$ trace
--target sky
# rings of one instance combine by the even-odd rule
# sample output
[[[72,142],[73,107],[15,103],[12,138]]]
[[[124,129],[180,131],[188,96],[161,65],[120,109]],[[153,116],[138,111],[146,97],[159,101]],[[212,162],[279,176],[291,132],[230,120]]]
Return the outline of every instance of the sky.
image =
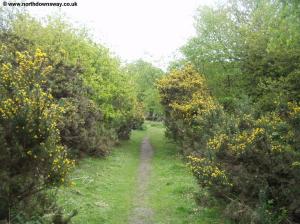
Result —
[[[78,7],[62,7],[59,9],[56,7],[30,7],[29,10],[33,15],[40,17],[50,14],[56,11],[62,11],[74,24],[87,26],[96,41],[101,43],[107,47],[124,62],[131,62],[140,58],[150,62],[156,66],[165,69],[171,60],[179,55],[178,50],[187,40],[196,33],[193,26],[195,11],[201,5],[212,5],[215,0],[38,0],[41,2],[70,2],[77,1]],[[27,0],[24,2],[31,2]]]

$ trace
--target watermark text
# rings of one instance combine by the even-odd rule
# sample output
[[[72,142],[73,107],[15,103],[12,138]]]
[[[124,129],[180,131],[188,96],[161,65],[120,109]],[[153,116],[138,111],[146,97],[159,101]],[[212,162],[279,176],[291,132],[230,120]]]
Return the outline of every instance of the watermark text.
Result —
[[[16,7],[37,7],[41,6],[50,7],[57,7],[74,6],[78,6],[77,2],[37,2],[39,1],[33,2],[12,2],[4,1],[3,4],[3,6]]]

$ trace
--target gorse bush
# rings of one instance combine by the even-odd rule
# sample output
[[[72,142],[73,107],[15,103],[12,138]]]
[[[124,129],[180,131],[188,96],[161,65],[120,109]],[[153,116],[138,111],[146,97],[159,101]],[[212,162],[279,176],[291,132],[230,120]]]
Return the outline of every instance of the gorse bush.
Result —
[[[185,151],[190,149],[192,150],[196,147],[205,147],[207,141],[218,127],[219,120],[222,119],[222,109],[219,104],[217,104],[209,93],[206,83],[205,78],[197,73],[190,64],[181,70],[174,70],[167,76],[158,81],[158,86],[161,96],[161,102],[165,109],[165,120],[167,131],[167,135],[177,141],[183,146]],[[206,133],[203,135],[198,135],[197,132]]]
[[[74,165],[74,161],[69,159],[65,148],[61,145],[59,131],[57,126],[64,109],[55,102],[50,91],[44,89],[48,75],[52,68],[49,64],[45,53],[38,48],[33,56],[27,52],[16,52],[14,56],[16,60],[14,64],[8,63],[1,63],[0,90],[0,140],[1,144],[0,149],[0,157],[1,187],[0,191],[1,205],[0,211],[1,215],[1,219],[8,218],[9,214],[16,209],[23,206],[31,206],[25,202],[30,200],[35,194],[53,186],[57,186],[66,182],[66,176],[69,171]],[[1,45],[1,55],[9,54],[6,50],[6,46]],[[34,211],[34,210],[27,214],[28,220]]]
[[[159,85],[166,117],[166,122],[168,133],[172,130],[173,135],[167,134],[181,144],[184,152],[190,154],[189,163],[200,185],[209,189],[211,194],[226,202],[225,213],[238,223],[300,223],[299,200],[300,202],[299,179],[299,122],[298,113],[300,88],[299,81],[299,38],[300,34],[299,19],[300,6],[298,1],[280,1],[230,0],[212,7],[199,7],[195,20],[196,36],[188,41],[181,49],[185,59],[173,63],[174,70],[165,78],[166,85]],[[204,105],[199,102],[194,105],[190,102],[198,94],[208,99]],[[204,84],[201,88],[185,77],[189,74],[192,79],[204,79]],[[176,96],[182,101],[177,107],[172,106],[179,101],[167,91],[171,82]],[[184,66],[187,62],[195,67],[193,76]],[[212,101],[215,106],[207,117],[206,108]],[[197,108],[192,113],[185,108]],[[186,122],[188,117],[192,122]]]
[[[299,185],[300,181],[299,176],[300,169],[299,165],[300,157],[298,149],[299,145],[299,105],[294,102],[286,103],[285,110],[275,111],[268,113],[256,118],[250,114],[229,114],[225,112],[220,104],[211,96],[207,87],[205,78],[196,72],[191,65],[187,66],[179,70],[174,70],[167,76],[158,82],[158,86],[166,114],[165,123],[167,127],[167,134],[182,146],[184,153],[189,154],[188,158],[190,167],[201,186],[208,189],[211,194],[229,203],[226,212],[234,220],[240,223],[279,223],[289,220],[297,221],[299,214],[298,210],[300,198]]]
[[[140,116],[140,102],[137,101],[137,93],[118,59],[112,56],[108,49],[101,45],[92,41],[85,29],[75,28],[69,23],[59,16],[50,17],[42,22],[26,14],[20,14],[11,23],[11,32],[35,46],[42,48],[49,56],[53,66],[53,70],[49,83],[57,99],[63,104],[65,100],[73,103],[78,102],[83,107],[90,106],[82,109],[82,113],[76,115],[80,117],[81,123],[74,124],[78,121],[73,119],[70,124],[65,127],[77,124],[80,128],[76,135],[73,135],[75,141],[81,141],[81,149],[76,148],[78,144],[72,144],[73,151],[84,153],[84,148],[88,154],[107,154],[109,146],[115,143],[120,139],[124,139],[128,138],[133,127],[141,124],[144,118]],[[94,146],[94,150],[89,150],[89,144],[83,146],[83,142],[87,142],[90,135],[90,140]],[[65,131],[69,133],[68,139],[72,138],[72,131]],[[80,107],[78,104],[73,106],[73,111]],[[80,136],[86,139],[79,140]],[[80,130],[83,131],[80,135]],[[95,108],[91,105],[94,104]]]
[[[113,131],[108,128],[104,127],[104,119],[100,109],[97,106],[94,101],[89,98],[90,93],[88,88],[84,83],[84,81],[80,75],[82,75],[82,68],[77,66],[69,65],[61,61],[54,63],[53,68],[48,77],[47,82],[47,87],[51,89],[53,97],[57,100],[57,102],[65,108],[65,112],[58,127],[60,131],[62,143],[63,144],[68,147],[73,156],[79,156],[83,154],[103,156],[107,154],[111,145],[112,145],[114,140],[111,133]]]
[[[5,13],[0,16],[5,23],[0,29],[1,52],[0,57],[1,70],[0,77],[0,163],[0,221],[9,220],[13,223],[66,223],[76,212],[67,217],[62,213],[62,209],[55,204],[56,198],[55,190],[62,184],[67,183],[67,174],[74,165],[74,160],[86,155],[103,156],[109,154],[111,146],[115,144],[122,139],[128,139],[132,129],[140,128],[144,120],[144,109],[126,73],[116,58],[112,57],[108,50],[101,45],[93,42],[83,30],[74,28],[59,17],[49,17],[46,21],[41,22],[25,13],[12,13],[9,19]]]

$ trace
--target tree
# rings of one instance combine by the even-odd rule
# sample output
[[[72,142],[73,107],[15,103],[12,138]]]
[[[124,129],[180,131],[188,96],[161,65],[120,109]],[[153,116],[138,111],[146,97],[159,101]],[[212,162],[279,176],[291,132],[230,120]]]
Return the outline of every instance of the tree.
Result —
[[[159,103],[159,95],[157,90],[155,86],[157,80],[162,77],[164,73],[161,69],[155,67],[151,64],[141,60],[135,62],[126,66],[125,70],[127,71],[129,77],[127,78],[131,79],[135,86],[137,93],[138,100],[144,104],[147,119],[154,120],[161,119],[162,115],[162,109]]]

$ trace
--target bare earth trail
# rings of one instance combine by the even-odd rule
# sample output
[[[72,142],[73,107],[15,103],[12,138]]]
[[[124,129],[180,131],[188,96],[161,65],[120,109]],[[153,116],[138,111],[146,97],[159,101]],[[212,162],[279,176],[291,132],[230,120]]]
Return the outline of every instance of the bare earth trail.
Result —
[[[75,209],[80,212],[72,219],[72,223],[77,224],[97,224],[101,223],[106,224],[214,224],[230,224],[220,214],[218,208],[212,208],[198,205],[195,200],[195,195],[199,195],[199,186],[185,164],[182,157],[176,147],[173,143],[169,143],[164,134],[165,130],[161,123],[155,122],[147,122],[144,130],[137,130],[133,132],[131,140],[123,142],[113,150],[111,155],[104,159],[90,157],[83,159],[81,163],[77,167],[70,178],[74,181],[75,185],[71,187],[67,186],[61,188],[59,192],[59,205],[65,208],[65,214],[69,214]]]
[[[140,163],[137,176],[137,181],[136,192],[134,200],[134,208],[130,217],[129,218],[129,224],[153,224],[153,212],[151,208],[147,207],[146,202],[148,198],[148,189],[149,181],[151,174],[151,160],[153,156],[153,149],[147,137],[145,137],[142,143],[140,150]]]

